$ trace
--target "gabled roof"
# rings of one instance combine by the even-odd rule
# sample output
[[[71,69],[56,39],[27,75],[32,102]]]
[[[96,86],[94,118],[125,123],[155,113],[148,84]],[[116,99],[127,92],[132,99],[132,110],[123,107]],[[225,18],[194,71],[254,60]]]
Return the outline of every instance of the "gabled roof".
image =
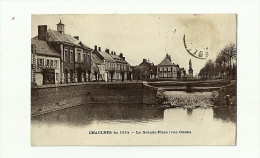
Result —
[[[35,37],[31,39],[31,44],[37,45],[36,46],[36,54],[47,56],[58,57],[60,57],[60,54],[58,53],[48,45],[46,41],[40,40],[39,41],[38,36]]]
[[[137,66],[135,67],[134,68],[134,72],[138,74],[147,75],[149,75],[150,74],[149,67],[145,66]]]
[[[81,42],[70,35],[64,34],[63,34],[57,31],[50,29],[48,30],[47,31],[47,39],[50,43],[51,41],[65,43],[74,45],[80,47],[82,46],[79,43]]]
[[[93,50],[93,49],[89,47],[80,41],[80,43],[79,44],[84,48],[90,51]]]
[[[138,65],[141,66],[149,66],[150,67],[154,65],[155,64],[145,61],[144,61]]]
[[[115,61],[111,55],[106,52],[102,51],[98,51],[104,58],[106,60],[113,61],[114,62]]]
[[[104,63],[96,54],[92,53],[92,62],[96,64],[104,64]]]
[[[165,57],[161,63],[157,65],[160,66],[169,65],[173,65],[170,60],[166,57]]]
[[[112,57],[116,62],[128,64],[127,62],[117,55],[110,54]]]

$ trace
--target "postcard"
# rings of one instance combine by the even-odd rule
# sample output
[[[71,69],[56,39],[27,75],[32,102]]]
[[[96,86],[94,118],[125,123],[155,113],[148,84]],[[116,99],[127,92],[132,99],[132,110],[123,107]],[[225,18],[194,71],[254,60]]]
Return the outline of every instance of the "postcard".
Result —
[[[95,145],[110,146],[154,145],[211,146],[235,146],[237,133],[237,14],[219,14],[214,14],[31,14],[31,21],[31,146]]]

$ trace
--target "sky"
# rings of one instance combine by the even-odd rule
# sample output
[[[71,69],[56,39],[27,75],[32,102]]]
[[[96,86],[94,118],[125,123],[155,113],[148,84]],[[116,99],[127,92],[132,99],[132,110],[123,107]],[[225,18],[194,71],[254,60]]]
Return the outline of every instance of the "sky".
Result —
[[[204,65],[208,59],[214,60],[218,52],[226,46],[232,43],[236,44],[236,35],[237,27],[236,14],[68,14],[43,14],[39,15],[33,14],[31,20],[31,37],[37,36],[38,25],[47,25],[49,29],[57,30],[56,24],[58,24],[60,20],[65,24],[65,33],[74,36],[79,36],[80,41],[92,48],[96,45],[103,50],[107,48],[116,52],[116,54],[123,53],[128,63],[134,66],[140,64],[144,58],[157,65],[163,60],[167,53],[171,56],[172,62],[179,65],[187,70],[189,69],[189,60],[191,59],[192,62],[193,74],[196,75]],[[205,60],[195,58],[187,52],[184,46],[183,38],[184,34],[187,47],[193,52],[196,50],[204,50],[208,47],[209,57]]]

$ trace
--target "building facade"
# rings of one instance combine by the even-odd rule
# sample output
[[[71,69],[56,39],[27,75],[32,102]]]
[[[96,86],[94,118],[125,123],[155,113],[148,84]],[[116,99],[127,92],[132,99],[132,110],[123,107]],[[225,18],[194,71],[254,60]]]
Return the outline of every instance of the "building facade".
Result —
[[[58,53],[48,45],[46,41],[38,37],[35,37],[31,39],[31,44],[32,62],[31,60],[32,66],[32,75],[31,82],[34,84],[39,85],[52,84],[56,84],[60,82],[61,75],[60,74],[60,54]]]
[[[91,77],[91,81],[106,81],[107,83],[107,77],[105,75],[106,71],[105,73],[105,64],[97,55],[92,53],[92,62]]]
[[[116,62],[115,73],[114,79],[118,81],[131,80],[132,78],[132,72],[130,68],[130,64],[125,60],[125,58],[121,52],[119,55],[118,54],[117,56],[115,51],[112,51],[111,54],[110,54],[115,61]],[[106,52],[109,53],[109,49],[106,49]]]
[[[157,66],[156,66],[152,63],[150,63],[150,62],[146,60],[148,59],[143,59],[143,62],[138,65],[140,66],[135,66],[133,69],[134,79],[141,80],[145,80],[150,79],[157,78]]]
[[[173,64],[171,60],[171,56],[167,54],[166,53],[166,57],[164,58],[160,64],[158,64],[157,69],[158,78],[163,78],[174,79],[178,79],[178,78],[177,74],[178,76],[177,69],[178,71],[177,65]]]
[[[47,26],[46,25],[42,26],[38,26],[38,36],[47,41],[48,45],[54,49],[54,50],[60,54],[60,75],[61,73],[60,83],[64,83],[83,82],[90,81],[91,65],[91,53],[92,49],[84,44],[80,41],[79,42],[79,37],[77,36],[72,37],[71,35],[65,34],[65,25],[60,21],[57,25],[57,31],[51,29],[47,30]]]
[[[115,79],[116,63],[116,62],[113,58],[109,53],[109,51],[105,52],[106,51],[101,51],[101,47],[97,47],[97,45],[95,45],[95,47],[93,51],[92,50],[92,54],[95,54],[98,58],[102,60],[103,64],[105,65],[104,72],[104,80],[108,82],[110,81],[111,82]]]

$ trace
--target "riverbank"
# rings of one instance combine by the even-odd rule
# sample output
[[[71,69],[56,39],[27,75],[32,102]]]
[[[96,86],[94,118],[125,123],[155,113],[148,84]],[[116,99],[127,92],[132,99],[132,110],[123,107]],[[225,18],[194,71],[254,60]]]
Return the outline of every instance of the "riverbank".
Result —
[[[171,108],[179,107],[186,108],[197,108],[218,107],[224,107],[231,106],[235,107],[236,105],[236,100],[237,98],[236,93],[237,89],[236,85],[236,81],[230,81],[230,84],[220,87],[191,87],[182,87],[174,86],[170,88],[162,87],[161,87],[157,90],[162,92],[162,107]]]
[[[174,81],[149,81],[148,84],[152,86],[165,88],[170,87],[179,87],[177,86],[184,87],[188,86],[195,87],[220,87],[225,86],[231,84],[231,80],[218,79],[216,80],[192,80]]]

